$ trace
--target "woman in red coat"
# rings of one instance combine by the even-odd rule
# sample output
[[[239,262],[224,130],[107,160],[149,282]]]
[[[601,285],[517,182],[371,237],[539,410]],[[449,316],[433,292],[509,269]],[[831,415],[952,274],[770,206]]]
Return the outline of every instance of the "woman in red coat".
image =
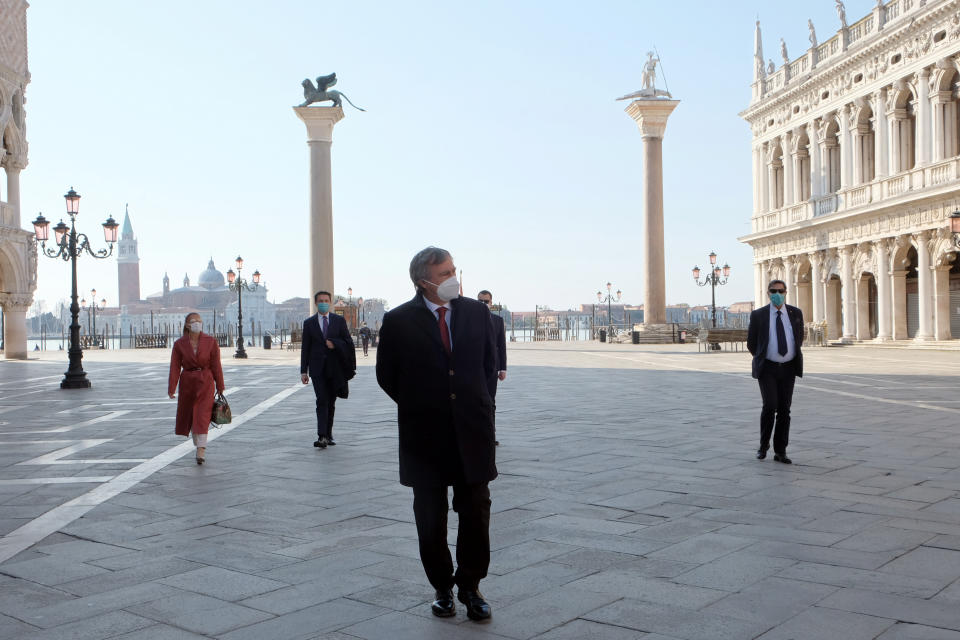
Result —
[[[198,313],[189,313],[185,320],[183,336],[174,343],[172,352],[168,388],[169,398],[174,398],[178,383],[180,388],[177,410],[175,433],[184,436],[191,435],[196,448],[196,464],[204,464],[208,429],[211,420],[215,389],[221,394],[225,390],[218,343],[212,336],[201,333],[202,321]]]

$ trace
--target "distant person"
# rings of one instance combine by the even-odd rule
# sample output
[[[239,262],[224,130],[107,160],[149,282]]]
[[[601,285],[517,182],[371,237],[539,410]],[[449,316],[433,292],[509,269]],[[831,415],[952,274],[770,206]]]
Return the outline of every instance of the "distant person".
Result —
[[[183,335],[173,344],[168,385],[168,397],[173,399],[179,384],[179,394],[176,417],[175,434],[183,436],[191,435],[196,448],[196,461],[198,465],[204,465],[208,431],[215,396],[214,391],[222,394],[225,388],[221,364],[219,345],[213,337],[202,333],[202,319],[198,313],[190,313],[185,317]]]
[[[497,362],[497,370],[492,383],[492,395],[494,402],[494,410],[497,388],[497,382],[505,380],[507,373],[506,346],[505,345],[505,323],[502,317],[498,314],[491,313],[491,317],[494,327],[494,332],[496,340]],[[488,310],[492,304],[492,295],[490,291],[486,290],[481,290],[478,295],[478,300],[487,306]],[[495,439],[495,445],[499,446],[499,441]]]
[[[418,535],[420,556],[427,578],[437,593],[430,609],[436,617],[455,616],[454,583],[470,620],[490,619],[492,610],[479,590],[479,583],[487,574],[490,558],[489,529],[491,501],[488,483],[495,478],[494,413],[491,384],[496,371],[496,346],[489,311],[478,302],[461,297],[452,258],[444,249],[429,247],[415,255],[408,270],[416,290],[416,297],[386,314],[381,325],[376,368],[378,383],[397,405],[399,433],[399,463],[400,483],[413,488],[413,508]],[[448,487],[453,486],[453,508],[459,516],[456,550],[457,566],[455,574],[447,539]]]
[[[347,398],[347,381],[353,377],[356,370],[355,347],[345,320],[342,316],[330,312],[332,297],[328,291],[318,291],[314,297],[318,312],[304,321],[301,346],[301,380],[304,385],[312,380],[316,398],[317,436],[314,447],[324,448],[336,445],[332,432],[336,398],[340,397]]]
[[[361,327],[358,333],[362,343],[363,353],[365,357],[368,355],[368,349],[371,337],[371,331],[365,321]]]
[[[39,345],[35,345],[34,350],[35,351],[40,351],[40,349]]]
[[[781,280],[772,280],[768,286],[768,295],[771,303],[751,312],[748,330],[747,348],[753,356],[752,367],[752,376],[758,380],[762,398],[762,407],[760,421],[760,446],[755,457],[764,460],[773,433],[774,460],[786,464],[792,463],[786,452],[789,441],[790,413],[795,378],[803,375],[803,362],[801,348],[804,335],[804,325],[801,309],[785,304],[786,284]]]

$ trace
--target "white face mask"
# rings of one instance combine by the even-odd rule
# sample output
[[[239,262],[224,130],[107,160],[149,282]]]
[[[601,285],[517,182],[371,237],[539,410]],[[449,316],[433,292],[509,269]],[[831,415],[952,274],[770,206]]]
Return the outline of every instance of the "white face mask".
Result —
[[[189,327],[192,332],[195,333],[201,333],[202,323],[197,321],[193,322],[189,323]]]
[[[425,281],[427,283],[437,287],[437,296],[445,302],[455,299],[459,296],[459,292],[460,286],[458,280],[454,275],[437,285],[429,281]]]

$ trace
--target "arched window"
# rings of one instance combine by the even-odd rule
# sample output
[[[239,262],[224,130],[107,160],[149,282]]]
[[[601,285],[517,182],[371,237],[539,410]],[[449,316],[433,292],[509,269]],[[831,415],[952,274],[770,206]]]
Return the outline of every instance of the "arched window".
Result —
[[[839,123],[833,117],[828,124],[824,145],[824,154],[825,164],[824,169],[826,193],[830,194],[839,191],[841,183],[841,154],[839,134]]]
[[[873,112],[870,106],[864,106],[859,110],[856,128],[854,135],[854,144],[856,148],[854,158],[856,163],[855,172],[856,184],[862,184],[869,183],[874,179],[875,169],[874,155],[875,151],[875,138],[873,124]]]

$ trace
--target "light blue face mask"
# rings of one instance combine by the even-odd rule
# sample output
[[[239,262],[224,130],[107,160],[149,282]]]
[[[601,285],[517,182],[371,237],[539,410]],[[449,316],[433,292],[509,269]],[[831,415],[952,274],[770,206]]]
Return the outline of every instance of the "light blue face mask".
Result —
[[[321,302],[317,304],[318,311],[322,314],[325,314],[329,312],[329,310],[330,304],[326,302]]]
[[[778,307],[782,306],[784,304],[785,298],[784,294],[776,293],[770,295],[770,299],[773,304]]]

